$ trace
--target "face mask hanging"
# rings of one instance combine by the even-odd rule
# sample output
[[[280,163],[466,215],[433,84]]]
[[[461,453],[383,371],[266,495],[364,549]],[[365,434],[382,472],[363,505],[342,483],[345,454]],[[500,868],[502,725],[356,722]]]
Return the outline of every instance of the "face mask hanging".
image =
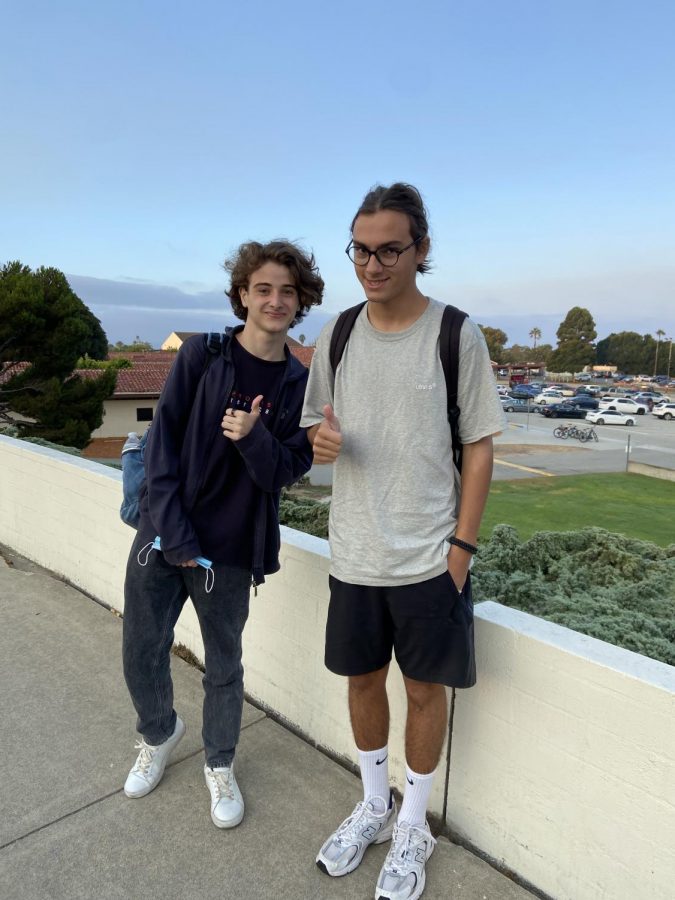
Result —
[[[208,595],[213,589],[215,578],[215,574],[212,567],[212,561],[202,557],[195,557],[194,560],[198,565],[205,569],[205,591]],[[144,567],[148,564],[150,553],[154,550],[161,551],[161,540],[158,535],[153,542],[150,542],[143,546],[137,555],[137,560],[140,566]]]

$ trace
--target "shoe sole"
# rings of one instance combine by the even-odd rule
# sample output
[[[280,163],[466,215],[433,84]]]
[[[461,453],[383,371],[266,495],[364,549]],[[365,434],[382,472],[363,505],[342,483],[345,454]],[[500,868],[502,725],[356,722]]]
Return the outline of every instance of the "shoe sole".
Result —
[[[174,742],[167,755],[162,768],[154,783],[143,789],[139,792],[129,792],[125,786],[124,791],[125,796],[130,799],[138,799],[146,796],[158,786],[162,779],[171,755],[180,741],[186,733],[186,727],[181,719],[182,730],[178,736],[173,736],[169,740]]]
[[[392,836],[394,826],[392,821],[392,824],[379,833],[376,839],[365,846],[361,854],[356,856],[346,868],[340,871],[330,871],[319,853],[316,859],[316,866],[325,874],[331,877],[340,877],[351,873],[360,865],[367,850],[372,845],[384,843],[390,840]]]
[[[244,815],[244,810],[242,810],[241,814],[234,819],[225,821],[217,818],[211,812],[211,818],[214,825],[218,828],[222,829],[226,829],[233,828],[237,826],[242,822]]]

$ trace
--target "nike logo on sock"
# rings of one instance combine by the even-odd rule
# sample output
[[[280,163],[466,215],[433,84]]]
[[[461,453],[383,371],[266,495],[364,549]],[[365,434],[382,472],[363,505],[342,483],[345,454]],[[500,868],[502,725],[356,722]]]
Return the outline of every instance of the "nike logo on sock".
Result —
[[[375,763],[377,767],[378,766],[382,764],[386,761],[388,754],[381,760],[376,759]]]
[[[412,780],[407,776],[406,775],[407,780],[410,785],[414,785],[414,781]]]

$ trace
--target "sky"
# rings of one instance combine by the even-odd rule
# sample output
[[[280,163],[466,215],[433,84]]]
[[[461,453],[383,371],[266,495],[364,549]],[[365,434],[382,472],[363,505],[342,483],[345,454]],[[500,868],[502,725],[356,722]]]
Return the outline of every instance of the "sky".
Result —
[[[590,309],[600,338],[620,329],[675,335],[675,7],[671,0],[446,0],[442,2],[236,3],[208,0],[61,1],[3,0],[0,66],[0,264],[15,258],[32,267],[53,265],[66,273],[76,293],[99,316],[111,342],[141,337],[157,346],[173,330],[218,330],[229,321],[222,262],[244,240],[288,237],[313,250],[327,287],[322,307],[297,328],[311,340],[329,316],[363,299],[345,252],[350,223],[364,195],[373,184],[405,180],[420,188],[430,213],[433,272],[419,281],[425,293],[465,309],[480,323],[505,329],[510,342],[526,343],[534,326],[555,346],[557,327],[573,305]]]

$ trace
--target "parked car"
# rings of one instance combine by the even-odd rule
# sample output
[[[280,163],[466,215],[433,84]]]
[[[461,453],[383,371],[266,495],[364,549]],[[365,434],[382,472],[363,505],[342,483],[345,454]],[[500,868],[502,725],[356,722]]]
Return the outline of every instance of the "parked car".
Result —
[[[617,396],[624,396],[629,392],[621,387],[613,386],[614,387],[605,388],[604,392],[609,398]]]
[[[519,385],[510,389],[510,397],[517,399],[528,399],[532,400],[539,393],[537,389],[533,389],[528,385]]]
[[[641,391],[633,395],[633,399],[637,401],[643,400],[645,402],[650,399],[655,402],[659,399],[663,399],[663,393],[659,391],[654,391],[649,390],[645,391]]]
[[[591,410],[595,410],[599,408],[599,401],[591,396],[578,395],[576,396],[565,401],[565,402],[579,407],[587,411]]]
[[[551,384],[547,386],[549,390],[556,390],[561,392],[565,396],[573,396],[575,391],[571,385],[567,384]]]
[[[514,397],[502,397],[500,398],[504,412],[529,412],[534,411],[531,400],[512,398]]]
[[[664,403],[655,406],[652,412],[653,415],[666,420],[672,420],[675,416],[675,403]]]
[[[576,404],[566,402],[545,406],[540,409],[541,414],[545,417],[557,418],[584,419],[587,415],[587,410]]]
[[[534,403],[538,405],[550,405],[562,402],[563,398],[562,392],[558,390],[546,390],[539,394],[534,399]]]
[[[575,375],[576,382],[590,382],[592,377],[589,373],[581,373],[577,375]]]
[[[616,410],[600,409],[593,412],[588,412],[586,416],[586,421],[595,424],[601,425],[605,424],[612,425],[618,425],[635,426],[635,418],[625,414]]]
[[[503,385],[497,385],[497,390],[500,397],[507,397],[509,393],[507,388]]]
[[[617,410],[629,414],[644,415],[647,410],[645,405],[639,403],[635,400],[631,398],[621,397],[607,400],[602,400],[599,405],[600,409]]]

